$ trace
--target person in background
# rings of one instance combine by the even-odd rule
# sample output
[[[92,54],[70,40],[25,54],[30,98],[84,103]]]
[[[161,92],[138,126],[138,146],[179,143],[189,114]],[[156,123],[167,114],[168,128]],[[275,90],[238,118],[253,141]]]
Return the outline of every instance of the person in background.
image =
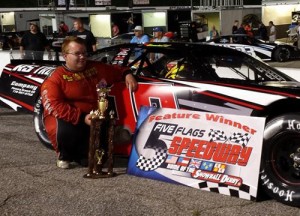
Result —
[[[256,38],[266,41],[268,40],[268,34],[266,26],[262,23],[259,23],[258,32],[258,37]]]
[[[218,37],[219,35],[219,34],[216,28],[215,29],[215,25],[213,25],[211,30],[210,33],[210,39],[214,39]]]
[[[134,34],[135,36],[131,39],[130,43],[134,43],[143,44],[147,42],[149,42],[149,37],[145,34],[144,33],[142,27],[143,26],[136,26],[134,29]],[[140,49],[136,49],[135,52],[135,57],[137,57],[141,55],[142,54],[142,50]]]
[[[169,38],[168,39],[169,41],[173,41],[174,40],[176,36],[176,31],[175,33],[170,31],[168,32],[167,32],[163,35]]]
[[[165,36],[164,37],[163,30],[161,27],[156,27],[154,28],[153,29],[153,33],[154,37],[153,42],[169,42],[169,38]]]
[[[153,38],[152,42],[169,42],[169,38],[163,34],[163,29],[160,27],[155,27],[154,29],[153,27],[153,31],[154,39]],[[156,53],[151,53],[150,57],[150,61],[153,62],[157,60],[162,57],[162,54]]]
[[[249,37],[253,37],[254,36],[253,31],[251,26],[253,25],[250,23],[246,23],[244,27],[246,33]]]
[[[118,35],[119,33],[119,28],[113,21],[112,24],[112,37],[114,37]]]
[[[70,33],[70,36],[75,36],[83,38],[85,41],[88,54],[90,55],[91,53],[96,51],[96,39],[91,31],[88,30],[84,28],[84,26],[82,20],[78,18],[79,19],[75,19],[73,23],[74,25],[74,31]]]
[[[128,32],[132,32],[132,31],[134,24],[133,18],[134,17],[130,16],[127,21],[128,26],[127,30]]]
[[[269,43],[274,43],[276,39],[276,28],[272,20],[271,22],[270,20],[269,25],[270,29],[269,36]]]
[[[132,30],[134,31],[134,35],[136,35],[131,39],[130,43],[137,43],[142,44],[148,42],[149,42],[149,38],[148,36],[144,34],[142,26],[137,26]]]
[[[239,26],[239,21],[237,20],[235,20],[233,25],[232,28],[232,34],[237,34],[237,33]]]
[[[45,49],[48,51],[48,59],[50,60],[52,59],[49,42],[46,37],[40,30],[36,22],[31,22],[30,25],[30,30],[25,32],[25,33],[22,37],[20,46],[20,50],[21,58],[25,59],[42,60],[43,60],[43,57]]]
[[[234,35],[233,40],[234,43],[239,43],[244,44],[246,42],[246,38],[243,36],[239,36],[235,37]],[[242,23],[238,29],[236,33],[237,34],[246,34],[245,27],[246,24],[244,23]]]
[[[61,21],[59,25],[59,36],[63,37],[67,36],[69,31],[69,27],[66,25],[64,21]]]
[[[90,111],[97,109],[97,102],[98,96],[96,90],[96,85],[101,81],[110,85],[114,83],[125,79],[126,86],[134,92],[137,88],[137,82],[131,73],[129,68],[121,67],[114,65],[109,65],[99,62],[87,60],[87,51],[84,40],[79,37],[69,36],[64,41],[62,45],[62,55],[65,60],[65,64],[56,68],[54,72],[44,82],[41,87],[42,103],[44,107],[44,124],[50,140],[57,154],[57,159],[56,163],[57,167],[66,169],[70,167],[70,162],[76,162],[83,166],[87,165],[88,152],[91,117]]]
[[[242,23],[238,29],[236,33],[237,34],[246,34],[245,27],[246,24],[244,23]]]
[[[191,21],[190,28],[190,41],[192,42],[196,42],[198,41],[198,37],[197,32],[198,34],[197,26],[195,21],[193,21],[192,23]]]

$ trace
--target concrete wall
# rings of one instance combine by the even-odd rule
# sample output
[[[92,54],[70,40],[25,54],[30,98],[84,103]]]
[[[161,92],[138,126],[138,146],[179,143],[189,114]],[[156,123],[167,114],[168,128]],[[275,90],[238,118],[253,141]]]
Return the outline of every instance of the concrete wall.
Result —
[[[207,18],[208,26],[209,31],[206,33],[208,34],[214,24],[216,28],[222,35],[232,34],[232,26],[234,22],[234,20],[238,20],[242,22],[243,17],[249,14],[253,14],[260,18],[261,18],[261,10],[260,6],[255,8],[246,8],[226,9],[205,10],[201,11],[201,10],[197,11],[192,11],[193,14],[196,14],[200,16],[203,15]]]
[[[261,8],[245,8],[241,9],[223,10],[221,12],[221,21],[222,19],[221,26],[221,31],[223,35],[230,34],[232,33],[232,27],[235,20],[239,20],[240,24],[241,24],[243,17],[249,14],[253,14],[260,18],[262,17],[261,12]]]
[[[29,24],[30,20],[38,20],[39,18],[39,14],[42,12],[40,11],[17,11],[19,12],[15,12],[15,19],[16,27],[16,31],[22,31],[29,30]],[[40,24],[39,26],[41,27]]]

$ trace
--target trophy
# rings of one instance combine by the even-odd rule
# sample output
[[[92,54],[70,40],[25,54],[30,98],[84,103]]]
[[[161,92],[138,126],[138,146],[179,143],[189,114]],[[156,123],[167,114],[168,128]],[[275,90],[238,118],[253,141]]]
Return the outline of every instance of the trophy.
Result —
[[[107,95],[110,90],[110,88],[106,86],[106,82],[102,81],[96,86],[97,88],[98,99],[97,101],[98,105],[98,109],[94,111],[91,111],[91,122],[90,131],[88,165],[88,173],[83,176],[86,178],[103,178],[112,177],[116,175],[113,171],[113,142],[115,123],[114,112],[112,109],[109,113],[109,115],[107,115],[108,104]],[[108,167],[108,171],[103,173],[102,169],[107,156]],[[105,151],[105,145],[108,147],[108,152]],[[101,140],[100,137],[105,138]]]

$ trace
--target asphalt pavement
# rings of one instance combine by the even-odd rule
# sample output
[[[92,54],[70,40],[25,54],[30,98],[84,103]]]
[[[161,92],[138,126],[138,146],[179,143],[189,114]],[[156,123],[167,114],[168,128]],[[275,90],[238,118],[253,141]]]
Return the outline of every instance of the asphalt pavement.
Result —
[[[205,216],[203,215],[215,216],[220,215],[225,216],[246,215],[257,216],[261,215],[292,216],[300,216],[300,208],[291,207],[269,199],[264,199],[256,202],[199,190],[192,188],[134,176],[126,174],[127,158],[116,157],[114,170],[118,175],[112,178],[98,179],[87,179],[82,176],[87,173],[87,168],[81,167],[65,170],[55,167],[56,156],[54,151],[45,148],[39,141],[34,131],[31,114],[20,114],[0,106],[0,215],[17,216],[29,216],[33,215],[44,216],[59,215],[70,216],[83,216],[110,215],[115,216],[160,215]]]

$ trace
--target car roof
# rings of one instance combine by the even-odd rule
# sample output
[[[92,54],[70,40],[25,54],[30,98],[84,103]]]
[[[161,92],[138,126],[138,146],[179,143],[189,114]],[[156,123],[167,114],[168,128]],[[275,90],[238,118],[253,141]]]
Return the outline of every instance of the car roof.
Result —
[[[182,52],[191,52],[199,54],[208,55],[224,55],[239,56],[248,55],[244,53],[231,48],[223,47],[222,47],[218,45],[202,43],[177,42],[152,43],[150,41],[149,43],[141,44],[128,43],[126,44],[120,44],[104,48],[98,50],[98,52],[108,51],[113,49],[132,48],[140,48],[148,50],[148,52],[162,51],[165,52],[172,52],[180,50]]]
[[[120,34],[111,38],[112,39],[125,39],[130,38],[135,36],[134,32],[129,32],[121,34]],[[143,33],[146,35],[151,38],[154,36],[152,35],[147,33]]]

